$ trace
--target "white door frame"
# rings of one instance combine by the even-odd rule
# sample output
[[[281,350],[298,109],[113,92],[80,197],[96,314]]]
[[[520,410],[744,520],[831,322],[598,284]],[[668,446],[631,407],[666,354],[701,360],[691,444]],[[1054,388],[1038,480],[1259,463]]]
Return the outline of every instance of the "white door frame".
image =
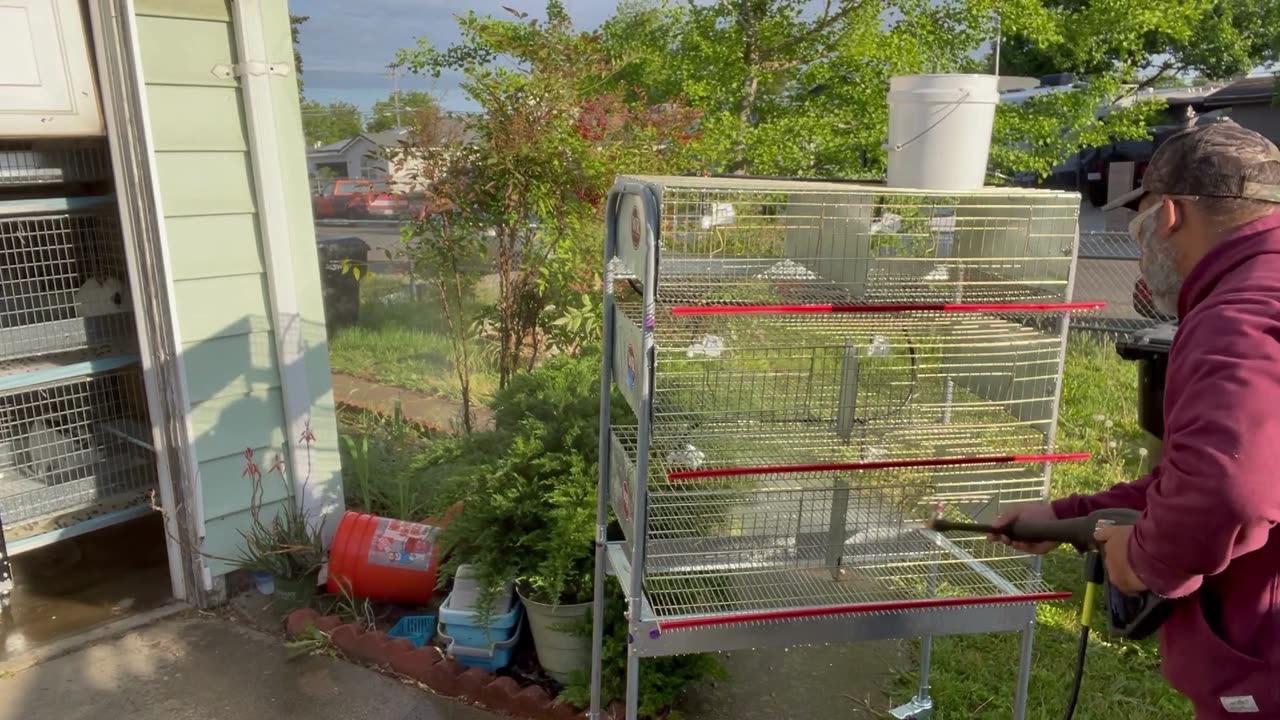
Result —
[[[223,589],[214,582],[199,550],[205,534],[199,467],[194,450],[187,385],[157,176],[133,0],[88,0],[90,23],[126,253],[143,374],[158,471],[159,497],[156,504],[164,511],[167,554],[174,597],[202,608],[220,601]]]

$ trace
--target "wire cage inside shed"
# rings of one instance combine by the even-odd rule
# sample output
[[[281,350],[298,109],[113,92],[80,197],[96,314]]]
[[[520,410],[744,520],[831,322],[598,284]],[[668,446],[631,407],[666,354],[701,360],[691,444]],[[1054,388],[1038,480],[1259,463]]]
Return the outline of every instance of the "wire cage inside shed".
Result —
[[[1024,701],[1034,603],[1063,597],[1044,585],[1027,556],[981,539],[948,539],[926,528],[937,513],[987,522],[1010,503],[1044,498],[1051,463],[1085,458],[1055,449],[1054,432],[1069,315],[1100,305],[1072,301],[1079,196],[1069,193],[997,188],[961,193],[924,192],[830,182],[719,178],[623,177],[608,197],[605,281],[605,386],[615,382],[636,416],[633,426],[611,426],[608,392],[602,395],[598,594],[606,572],[617,576],[629,600],[628,718],[635,717],[640,656],[972,632],[1025,631],[1018,695]],[[620,522],[623,539],[605,543],[608,507]],[[924,678],[918,711],[930,707]]]
[[[150,512],[150,493],[156,487],[157,475],[130,288],[130,269],[113,186],[113,172],[105,138],[0,140],[0,541],[9,556],[131,518]]]
[[[98,514],[106,508],[119,509],[144,503],[156,479],[149,438],[150,431],[140,370],[126,359],[87,364],[69,378],[66,366],[53,366],[33,372],[30,366],[23,366],[21,374],[13,373],[14,364],[0,365],[0,512],[11,540],[51,528],[35,521],[56,515],[60,518],[52,528],[76,521],[75,511],[84,509]],[[31,382],[41,372],[56,380]]]
[[[116,209],[110,197],[92,198],[65,198],[0,202],[0,360],[74,351],[103,352],[126,352],[133,349],[135,332],[123,246]]]

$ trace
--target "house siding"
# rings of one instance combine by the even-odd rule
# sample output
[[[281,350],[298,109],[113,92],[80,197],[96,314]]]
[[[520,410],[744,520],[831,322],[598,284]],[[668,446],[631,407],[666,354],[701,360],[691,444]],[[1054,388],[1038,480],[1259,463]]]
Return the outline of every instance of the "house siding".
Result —
[[[238,62],[230,8],[225,0],[136,0],[136,18],[161,203],[188,388],[195,454],[200,469],[206,532],[203,548],[214,576],[233,569],[225,560],[237,557],[249,519],[250,483],[243,475],[245,448],[253,449],[264,470],[280,455],[287,457],[280,370],[275,351],[272,314],[254,191],[253,161],[271,162],[286,168],[290,191],[287,199],[295,266],[293,276],[304,312],[307,375],[312,400],[310,423],[317,437],[311,464],[312,486],[325,488],[340,508],[340,465],[313,225],[311,218],[295,76],[278,77],[273,93],[274,107],[283,119],[271,157],[254,159],[250,155],[240,83],[213,71]],[[263,22],[274,62],[293,62],[286,4],[265,3],[273,8]],[[273,476],[265,484],[264,511],[288,496],[286,486]]]

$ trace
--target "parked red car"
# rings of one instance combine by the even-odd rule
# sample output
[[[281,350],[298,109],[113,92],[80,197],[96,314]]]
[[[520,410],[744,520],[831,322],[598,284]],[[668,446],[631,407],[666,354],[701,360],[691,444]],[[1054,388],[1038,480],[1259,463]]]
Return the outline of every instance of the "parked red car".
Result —
[[[312,198],[313,216],[318,219],[323,218],[343,218],[350,216],[350,204],[360,196],[374,190],[373,184],[368,180],[357,178],[339,178],[328,183]]]
[[[404,195],[391,192],[385,185],[370,185],[368,189],[355,195],[347,205],[347,216],[356,219],[362,218],[399,219],[407,216],[410,210],[410,204],[408,198]]]

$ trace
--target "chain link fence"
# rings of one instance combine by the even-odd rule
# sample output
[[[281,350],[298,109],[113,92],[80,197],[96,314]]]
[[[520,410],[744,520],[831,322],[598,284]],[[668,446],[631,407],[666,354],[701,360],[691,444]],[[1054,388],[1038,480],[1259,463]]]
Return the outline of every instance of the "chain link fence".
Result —
[[[1081,233],[1073,297],[1082,300],[1101,300],[1107,304],[1099,311],[1079,314],[1072,319],[1072,328],[1089,331],[1120,333],[1127,333],[1174,319],[1158,312],[1144,288],[1139,288],[1138,248],[1126,232],[1095,231]]]

